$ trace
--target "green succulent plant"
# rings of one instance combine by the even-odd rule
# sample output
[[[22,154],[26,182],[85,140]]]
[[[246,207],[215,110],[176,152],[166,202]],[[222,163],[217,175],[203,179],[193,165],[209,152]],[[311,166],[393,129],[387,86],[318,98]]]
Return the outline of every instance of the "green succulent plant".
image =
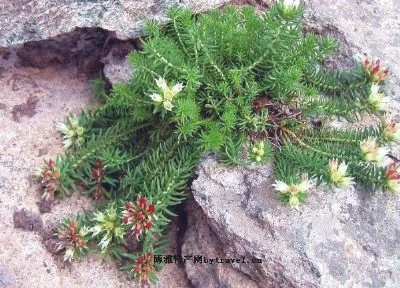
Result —
[[[136,71],[131,83],[116,85],[108,96],[99,88],[103,102],[98,109],[85,114],[85,121],[71,123],[61,129],[67,137],[68,145],[75,138],[75,149],[69,149],[57,162],[57,171],[61,171],[64,191],[79,184],[86,193],[104,197],[109,204],[99,208],[94,220],[87,223],[95,236],[102,235],[100,245],[104,248],[113,243],[122,247],[115,255],[135,261],[128,269],[143,282],[154,278],[151,256],[165,246],[166,228],[174,212],[170,209],[185,199],[189,181],[193,176],[194,169],[205,153],[214,153],[224,165],[264,165],[270,163],[274,166],[275,188],[281,201],[295,207],[306,201],[308,190],[321,184],[342,187],[358,183],[370,188],[400,192],[400,177],[395,163],[387,163],[390,145],[400,139],[400,130],[397,124],[385,119],[389,98],[384,95],[383,84],[389,71],[377,60],[368,59],[348,70],[336,71],[325,68],[323,62],[337,51],[337,42],[332,38],[303,31],[303,9],[295,0],[275,3],[266,13],[261,13],[248,6],[237,8],[232,6],[198,15],[175,6],[168,10],[169,23],[163,24],[149,20],[145,26],[145,35],[141,40],[141,50],[132,52],[128,57]],[[350,122],[361,119],[365,114],[376,115],[380,125],[356,129],[338,129],[329,124],[338,117]],[[125,237],[132,237],[132,232],[142,244],[141,252],[132,253],[124,248]],[[103,216],[108,214],[112,206],[118,224],[118,233],[108,231]],[[86,133],[80,142],[80,128]],[[85,123],[79,127],[75,123]]]

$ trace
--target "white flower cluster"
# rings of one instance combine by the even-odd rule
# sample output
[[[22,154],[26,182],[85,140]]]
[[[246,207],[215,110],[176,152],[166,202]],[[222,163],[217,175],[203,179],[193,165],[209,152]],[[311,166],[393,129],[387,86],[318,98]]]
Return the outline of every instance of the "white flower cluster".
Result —
[[[184,87],[182,83],[178,83],[171,87],[168,86],[165,79],[161,77],[158,77],[160,78],[156,80],[157,87],[161,89],[162,94],[153,93],[155,94],[150,95],[151,99],[155,102],[163,105],[164,109],[168,111],[171,111],[173,107],[174,107],[172,103],[175,96],[180,92],[181,92]]]
[[[74,145],[79,146],[83,143],[84,139],[84,135],[85,131],[84,127],[81,126],[79,122],[79,118],[74,116],[69,116],[66,122],[64,123],[60,123],[56,126],[57,130],[63,134],[63,141],[64,149],[66,149]]]
[[[374,83],[375,84],[372,84],[370,89],[370,93],[367,99],[367,102],[369,106],[373,111],[378,112],[383,112],[388,110],[390,101],[390,97],[385,96],[385,94],[379,92],[380,87],[378,84]]]
[[[125,232],[123,227],[121,226],[116,208],[110,207],[104,212],[96,212],[94,215],[94,220],[97,224],[88,230],[91,232],[94,237],[98,235],[103,236],[99,244],[99,245],[104,252],[108,246],[113,239],[118,239],[118,238],[122,240]]]

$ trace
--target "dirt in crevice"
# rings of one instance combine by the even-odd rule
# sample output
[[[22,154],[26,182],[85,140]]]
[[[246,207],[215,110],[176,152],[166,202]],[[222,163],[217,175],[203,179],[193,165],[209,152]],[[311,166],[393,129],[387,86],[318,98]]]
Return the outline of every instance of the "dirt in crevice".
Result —
[[[17,228],[24,230],[40,232],[43,228],[43,224],[42,220],[40,216],[32,212],[22,209],[23,210],[15,211],[13,214],[13,219],[14,227]]]
[[[41,241],[43,245],[52,255],[54,259],[59,267],[64,268],[65,266],[64,262],[60,254],[59,245],[59,241],[57,237],[54,232],[54,228],[44,228],[42,217],[38,214],[31,211],[24,209],[13,212],[13,221],[14,227],[22,230],[34,232],[41,237]]]
[[[109,32],[99,28],[77,28],[74,31],[44,40],[27,42],[18,48],[16,53],[19,58],[18,64],[24,67],[30,67],[43,69],[45,68],[58,66],[61,67],[77,67],[79,72],[90,75],[97,74],[101,71],[102,67],[101,59],[103,55],[104,44],[109,36]]]
[[[11,112],[13,116],[13,120],[18,123],[24,115],[25,116],[29,118],[33,117],[36,113],[36,106],[39,100],[39,98],[35,96],[29,96],[25,103],[19,104],[14,106]]]
[[[174,225],[176,226],[175,230],[176,244],[176,252],[178,255],[185,256],[183,255],[182,254],[182,247],[186,230],[187,228],[188,222],[188,218],[187,213],[184,208],[185,201],[183,201],[183,202],[175,207],[174,206],[174,211],[178,216],[173,219]],[[184,264],[183,263],[179,263],[179,267],[180,266],[184,268]]]
[[[183,255],[182,248],[184,241],[185,234],[188,227],[188,210],[187,212],[185,208],[187,200],[187,199],[180,204],[174,207],[174,213],[178,215],[174,219],[173,225],[176,226],[175,231],[176,250],[176,254],[181,256],[183,257],[187,255]],[[178,263],[178,267],[180,267],[184,272],[184,276],[187,280],[187,288],[193,288],[195,287],[191,282],[188,277],[187,273],[186,272],[185,265],[182,261],[182,263]]]
[[[53,201],[44,199],[39,200],[37,203],[40,213],[44,214],[45,213],[50,213],[54,203]]]
[[[17,65],[42,69],[50,67],[58,67],[62,68],[71,67],[76,67],[78,72],[86,75],[90,77],[101,77],[104,65],[109,63],[110,58],[123,59],[133,50],[139,49],[138,40],[119,40],[114,37],[113,32],[98,28],[77,28],[74,31],[44,40],[27,42],[19,47],[16,52],[18,59]],[[2,54],[0,50],[0,56],[8,57],[7,51]]]
[[[237,6],[249,5],[254,7],[258,10],[263,11],[267,9],[272,5],[273,1],[274,0],[233,0],[228,3],[230,4],[239,5]]]

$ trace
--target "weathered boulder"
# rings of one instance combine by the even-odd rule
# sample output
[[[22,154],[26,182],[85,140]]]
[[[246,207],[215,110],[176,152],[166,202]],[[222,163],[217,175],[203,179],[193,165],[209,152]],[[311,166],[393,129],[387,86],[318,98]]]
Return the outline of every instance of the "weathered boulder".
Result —
[[[221,242],[218,240],[218,236],[212,231],[208,225],[204,214],[199,206],[191,196],[186,202],[185,209],[188,215],[188,221],[183,243],[181,250],[182,255],[189,256],[202,256],[201,263],[193,258],[185,262],[185,268],[186,274],[193,287],[207,287],[256,288],[260,287],[250,277],[228,264],[216,263],[218,257],[218,261],[229,257],[223,251]]]
[[[74,0],[63,0],[49,1],[41,0],[37,1],[23,0],[15,1],[0,1],[0,47],[12,46],[31,41],[42,40],[72,31],[77,27],[85,28],[94,27],[102,28],[109,31],[115,32],[116,37],[123,40],[136,38],[141,35],[143,20],[150,19],[154,19],[163,20],[166,8],[173,4],[181,3],[180,4],[191,8],[195,11],[200,12],[223,5],[228,0],[143,0],[139,1],[123,0],[92,0],[88,1]]]
[[[395,195],[378,193],[373,195],[365,191],[352,189],[331,192],[319,189],[310,193],[309,201],[298,210],[292,209],[278,202],[272,185],[271,167],[255,167],[230,169],[220,166],[214,158],[207,158],[202,162],[197,171],[198,177],[192,184],[193,197],[202,209],[202,215],[196,217],[204,217],[212,233],[207,232],[206,228],[195,230],[197,236],[186,236],[186,242],[195,237],[202,239],[211,235],[225,258],[239,258],[244,257],[251,262],[254,258],[261,259],[262,263],[231,264],[231,267],[246,274],[262,287],[400,287],[400,198]]]
[[[383,63],[389,67],[391,72],[388,88],[389,94],[399,101],[400,89],[400,21],[398,16],[400,12],[400,1],[386,1],[370,0],[366,1],[342,0],[303,0],[306,6],[306,18],[308,27],[313,29],[315,32],[328,33],[338,36],[341,42],[346,42],[345,45],[350,48],[348,52],[355,55],[357,59],[362,59],[366,56],[377,57],[382,59]]]

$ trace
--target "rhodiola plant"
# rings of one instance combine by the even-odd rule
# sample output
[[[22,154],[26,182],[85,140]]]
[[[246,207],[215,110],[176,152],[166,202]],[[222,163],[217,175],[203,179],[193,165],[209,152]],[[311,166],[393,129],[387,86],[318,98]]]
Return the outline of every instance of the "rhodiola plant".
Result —
[[[99,108],[78,118],[69,118],[67,124],[58,126],[64,135],[66,153],[55,162],[51,160],[40,172],[46,195],[52,198],[56,192],[66,196],[75,189],[105,200],[105,205],[86,215],[83,225],[88,228],[85,241],[97,243],[99,251],[132,260],[124,269],[130,271],[144,283],[155,278],[153,256],[163,250],[169,220],[174,215],[172,207],[184,200],[193,171],[205,153],[213,152],[225,166],[273,164],[277,197],[284,203],[296,208],[307,199],[307,193],[313,186],[326,185],[339,188],[359,184],[371,189],[400,192],[400,178],[396,163],[390,163],[390,146],[400,139],[400,126],[387,119],[386,113],[390,99],[384,93],[384,81],[388,76],[388,69],[377,60],[367,59],[350,70],[336,71],[326,69],[323,64],[338,48],[335,40],[303,31],[302,8],[297,1],[284,1],[276,4],[263,14],[250,7],[236,8],[232,6],[195,16],[188,10],[172,7],[168,11],[169,22],[165,25],[150,20],[145,27],[146,36],[142,38],[142,49],[129,54],[129,59],[135,68],[135,76],[130,83],[115,86],[109,95],[100,90],[98,99],[103,101]],[[365,114],[374,115],[380,124],[356,129],[338,129],[329,124],[335,117],[344,118],[349,123],[360,120]],[[130,251],[125,244],[128,238],[142,243],[140,251]],[[66,259],[74,258],[69,251]]]

